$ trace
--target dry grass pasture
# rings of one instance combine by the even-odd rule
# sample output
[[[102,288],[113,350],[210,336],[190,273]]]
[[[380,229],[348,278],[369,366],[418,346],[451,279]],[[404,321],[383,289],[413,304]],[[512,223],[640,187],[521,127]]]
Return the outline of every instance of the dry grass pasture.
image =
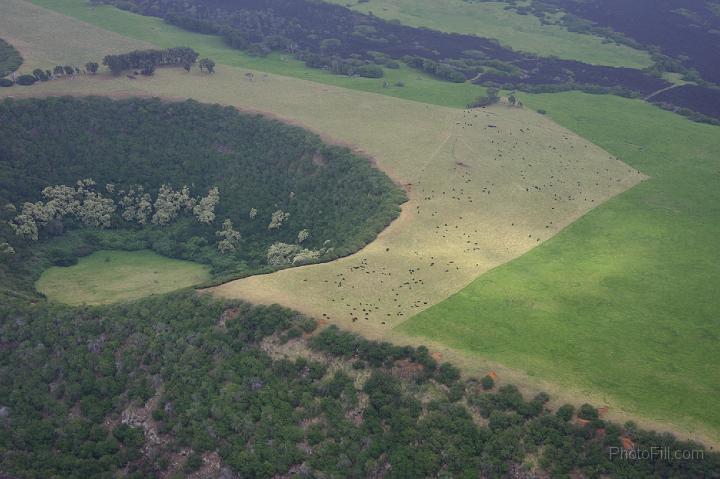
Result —
[[[2,94],[20,96],[76,94],[145,95],[219,103],[270,114],[311,129],[331,141],[350,145],[367,155],[398,184],[405,188],[409,199],[398,218],[373,243],[354,255],[329,263],[296,268],[230,282],[212,290],[216,295],[240,298],[257,303],[279,303],[375,337],[387,337],[393,327],[461,289],[479,275],[522,254],[546,240],[592,208],[641,181],[644,176],[601,149],[533,111],[501,104],[489,109],[463,110],[408,101],[276,75],[256,75],[254,82],[246,79],[247,70],[220,65],[216,74],[187,73],[179,69],[160,69],[154,77],[131,79],[104,75],[57,80],[29,87],[6,89]],[[77,64],[80,60],[101,58],[104,53],[143,46],[77,20],[19,0],[3,5],[1,27],[13,23],[13,36],[21,41],[30,62],[47,57]],[[63,34],[38,33],[36,26],[50,24]]]
[[[379,238],[360,252],[331,263],[301,267],[235,281],[212,289],[216,295],[241,298],[258,303],[280,303],[376,337],[385,336],[392,327],[461,289],[481,273],[518,256],[552,236],[587,211],[642,180],[644,176],[597,147],[532,111],[500,105],[487,110],[460,110],[395,99],[273,75],[248,81],[244,70],[221,66],[213,76],[161,68],[154,77],[133,79],[102,76],[50,82],[25,89],[15,88],[12,93],[34,95],[82,94],[153,95],[176,99],[186,98],[232,105],[245,110],[263,111],[303,125],[333,141],[352,145],[375,160],[376,165],[407,190],[409,199],[400,216]]]
[[[132,39],[65,16],[22,0],[1,0],[0,5],[0,35],[20,52],[24,61],[18,72],[28,73],[36,68],[49,69],[58,64],[84,65],[88,61],[100,62],[106,54],[125,52],[135,49],[150,48],[150,44]]]

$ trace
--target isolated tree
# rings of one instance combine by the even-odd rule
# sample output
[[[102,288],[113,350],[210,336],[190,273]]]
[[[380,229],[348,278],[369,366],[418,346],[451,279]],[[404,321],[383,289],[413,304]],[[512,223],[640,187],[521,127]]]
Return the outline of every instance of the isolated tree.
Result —
[[[484,390],[489,390],[493,388],[495,384],[494,380],[491,375],[487,375],[482,378],[481,379],[481,385]]]
[[[33,76],[39,81],[46,81],[48,80],[48,76],[46,74],[44,70],[38,68],[38,69],[33,70]]]
[[[71,75],[75,72],[75,68],[72,66],[67,65],[62,67],[65,74],[67,75]]]
[[[207,72],[211,74],[214,73],[215,63],[212,59],[208,58],[204,58],[200,60],[198,64],[201,71],[203,71],[203,69],[207,70]]]
[[[96,62],[89,62],[85,64],[85,66],[87,71],[92,74],[96,74],[99,68],[99,64]]]
[[[580,406],[577,416],[582,419],[591,421],[599,418],[599,414],[597,409],[591,405],[586,403]]]
[[[290,214],[282,211],[283,210],[278,210],[273,212],[271,217],[271,221],[269,225],[268,224],[268,229],[279,229],[285,221],[289,218]]]
[[[220,239],[218,243],[218,249],[221,254],[233,253],[236,249],[241,237],[240,233],[233,228],[233,222],[229,219],[227,219],[223,222],[222,229],[216,232],[216,234]]]
[[[517,98],[512,94],[511,93],[508,97],[508,99],[509,103],[513,106],[515,106],[517,102]]]
[[[558,408],[556,412],[556,416],[565,421],[568,421],[572,419],[574,412],[574,406],[569,404],[565,404]]]

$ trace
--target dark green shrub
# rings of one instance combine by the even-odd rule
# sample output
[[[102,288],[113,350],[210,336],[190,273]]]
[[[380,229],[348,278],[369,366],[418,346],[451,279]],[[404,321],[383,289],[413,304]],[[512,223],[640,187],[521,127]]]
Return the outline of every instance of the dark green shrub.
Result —
[[[438,370],[436,377],[438,381],[449,386],[460,378],[460,372],[458,368],[449,363],[443,363]]]
[[[559,408],[556,412],[556,416],[565,421],[568,421],[572,419],[574,412],[574,406],[569,404],[565,404]]]
[[[494,379],[491,376],[487,375],[482,378],[480,382],[483,389],[487,391],[487,390],[491,390],[494,387],[495,383]]]
[[[599,418],[598,410],[589,404],[585,403],[580,408],[578,412],[578,417],[581,419],[592,421]]]
[[[37,82],[37,80],[33,75],[29,75],[25,74],[26,75],[21,75],[16,79],[16,83],[20,85],[27,86],[33,85],[33,84]]]
[[[384,74],[383,70],[380,66],[376,65],[362,65],[355,70],[356,74],[362,77],[371,78],[381,78]]]

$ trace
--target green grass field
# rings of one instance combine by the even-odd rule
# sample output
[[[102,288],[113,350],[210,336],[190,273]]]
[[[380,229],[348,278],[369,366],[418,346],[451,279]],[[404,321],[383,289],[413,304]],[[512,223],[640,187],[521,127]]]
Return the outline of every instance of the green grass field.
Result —
[[[484,275],[457,294],[404,323],[400,328],[405,333],[431,338],[572,387],[603,393],[610,403],[621,402],[633,413],[695,426],[697,430],[720,432],[720,315],[720,249],[720,128],[691,122],[641,102],[611,97],[569,93],[528,97],[527,104],[546,109],[553,118],[649,175],[650,179],[591,212],[551,240],[519,258]]]
[[[606,43],[599,37],[571,32],[559,25],[542,25],[537,17],[530,15],[521,15],[505,9],[506,3],[498,2],[477,2],[462,0],[373,0],[366,2],[359,2],[355,0],[329,0],[330,2],[349,7],[363,13],[371,12],[378,17],[390,20],[398,20],[403,24],[457,33],[470,34],[496,39],[515,50],[580,61],[593,64],[622,67],[644,68],[652,64],[649,54],[623,45]]]
[[[77,264],[69,267],[52,267],[44,272],[36,284],[37,289],[52,300],[73,305],[86,304],[95,305],[135,299],[149,295],[160,294],[195,285],[207,280],[210,276],[208,267],[196,263],[163,257],[149,250],[133,251],[121,251],[108,250],[96,252],[79,260]]]

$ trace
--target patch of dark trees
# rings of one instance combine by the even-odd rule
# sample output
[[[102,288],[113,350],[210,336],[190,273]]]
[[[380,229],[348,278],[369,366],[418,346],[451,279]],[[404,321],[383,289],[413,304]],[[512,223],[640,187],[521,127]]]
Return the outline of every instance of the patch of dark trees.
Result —
[[[95,62],[87,62],[83,71],[78,67],[70,65],[56,65],[52,70],[37,68],[33,70],[32,74],[23,74],[18,76],[13,79],[7,78],[0,78],[0,87],[11,87],[15,85],[30,86],[38,82],[44,82],[63,77],[73,77],[77,75],[96,74],[99,68],[99,64]]]
[[[668,85],[664,81],[634,69],[601,67],[570,61],[523,54],[504,47],[494,40],[470,35],[450,34],[423,28],[414,28],[356,12],[341,6],[307,0],[209,0],[184,2],[164,0],[103,0],[107,2],[142,14],[162,17],[168,22],[189,30],[222,36],[229,45],[256,55],[264,55],[272,51],[281,51],[294,54],[312,67],[324,68],[339,74],[364,74],[363,65],[372,64],[389,67],[400,60],[442,79],[460,82],[474,78],[483,83],[510,83],[528,85],[559,85],[567,89],[582,85],[619,88],[645,95]],[[373,69],[374,76],[380,73]]]
[[[43,301],[31,302],[16,298],[0,302],[0,339],[0,451],[3,473],[18,477],[82,479],[121,476],[133,479],[189,475],[201,468],[208,454],[217,461],[216,477],[376,477],[399,478],[432,477],[531,477],[522,465],[530,459],[543,477],[582,477],[685,478],[713,477],[720,466],[720,457],[697,444],[638,428],[632,421],[621,425],[602,419],[597,409],[587,403],[577,408],[567,404],[552,410],[545,392],[527,398],[514,386],[462,378],[451,363],[438,364],[424,347],[405,347],[371,341],[333,327],[314,333],[317,322],[285,308],[219,301],[191,291],[162,295],[119,305],[71,308]],[[634,461],[619,456],[628,440],[639,451],[698,451],[691,461],[656,455]],[[300,354],[289,358],[272,357],[264,344],[294,341]],[[123,421],[127,409],[138,413]],[[368,378],[360,384],[354,377],[359,374]],[[177,461],[178,451],[185,451],[183,460]],[[348,368],[333,368],[340,361]],[[146,435],[143,424],[154,433]],[[305,346],[315,353],[302,353]]]
[[[191,31],[222,36],[227,44],[253,55],[262,56],[274,51],[285,52],[305,62],[308,67],[325,69],[335,74],[382,78],[384,68],[397,68],[400,61],[443,80],[460,83],[470,80],[481,85],[535,92],[551,92],[573,90],[641,98],[671,85],[659,77],[663,71],[681,71],[692,77],[692,72],[670,57],[655,51],[655,67],[646,71],[638,69],[592,65],[576,61],[544,57],[517,52],[502,46],[495,40],[472,35],[452,34],[421,28],[414,28],[360,13],[341,6],[308,0],[193,0],[187,1],[163,0],[94,0],[99,3],[108,3],[142,14],[160,17],[169,23]],[[688,104],[674,103],[677,110],[692,108]],[[631,39],[618,38],[632,44]],[[605,34],[614,33],[606,28]]]
[[[333,248],[322,259],[327,260],[353,253],[372,241],[399,213],[405,194],[383,173],[346,148],[324,144],[319,137],[300,128],[252,114],[243,114],[232,108],[189,101],[170,104],[156,99],[133,99],[118,101],[99,97],[63,98],[0,101],[0,145],[0,205],[42,201],[41,190],[50,185],[74,185],[79,179],[92,178],[103,192],[109,182],[118,191],[141,187],[154,198],[163,183],[177,190],[187,184],[194,196],[203,196],[214,186],[219,187],[220,199],[214,224],[201,224],[190,216],[164,226],[127,222],[118,217],[108,230],[93,230],[71,222],[55,222],[41,232],[39,243],[55,248],[58,242],[68,244],[56,258],[63,263],[98,249],[135,249],[150,248],[166,256],[187,259],[211,265],[216,276],[245,275],[266,268],[266,251],[273,242],[296,243],[299,230],[308,229],[311,235],[302,245],[308,249]],[[20,253],[0,262],[0,276],[22,265],[23,251],[28,251],[27,241],[16,236],[6,223],[17,213],[5,207],[0,212],[0,243],[8,242]],[[227,218],[243,236],[234,254],[218,254],[216,232]],[[268,230],[272,213],[279,209],[290,214],[280,229]],[[257,209],[257,218],[249,216],[252,208]]]
[[[516,89],[531,92],[552,92],[568,90],[580,90],[592,93],[610,93],[628,97],[641,97],[671,85],[667,82],[637,69],[590,65],[569,60],[554,62],[537,62],[534,67],[532,77],[527,78],[522,75],[514,75],[503,72],[494,72],[482,73],[473,81],[479,84],[499,86],[508,89]],[[525,66],[531,69],[531,62],[526,62]]]
[[[533,13],[543,20],[547,14],[567,13],[561,22],[572,31],[604,36],[612,40],[642,49],[649,49],[655,58],[657,66],[661,71],[676,71],[690,74],[695,81],[701,77],[709,82],[720,83],[720,34],[720,4],[711,0],[667,0],[660,2],[653,0],[596,0],[586,1],[564,0],[533,0],[529,6],[523,4],[515,9],[523,13]]]
[[[156,49],[146,50],[138,50],[123,54],[109,55],[105,56],[102,63],[109,68],[113,75],[118,75],[129,70],[137,70],[142,74],[148,76],[152,75],[157,67],[162,66],[181,66],[189,71],[196,62],[199,54],[191,48],[185,47],[174,47],[168,49],[160,50]]]
[[[669,89],[658,94],[652,97],[650,101],[664,108],[684,115],[696,121],[714,124],[720,124],[720,88],[714,87],[706,87],[688,84]],[[677,106],[682,104],[682,108]]]

